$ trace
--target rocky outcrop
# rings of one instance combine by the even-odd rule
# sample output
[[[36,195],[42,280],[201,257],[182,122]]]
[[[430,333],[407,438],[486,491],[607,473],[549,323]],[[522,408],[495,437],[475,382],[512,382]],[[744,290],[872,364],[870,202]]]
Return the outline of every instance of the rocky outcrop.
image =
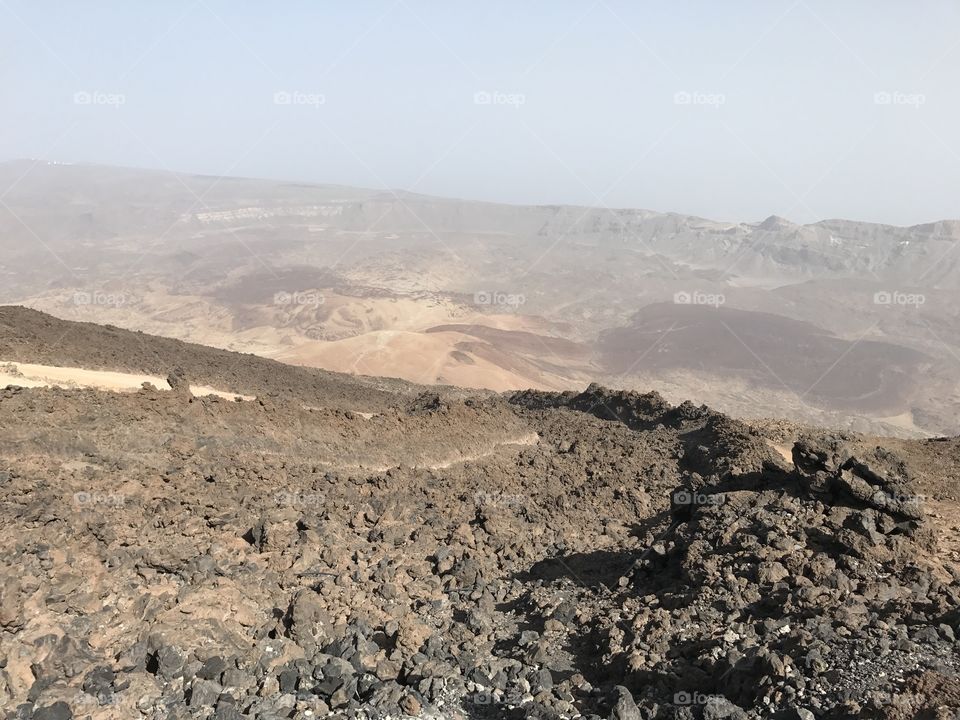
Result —
[[[749,427],[700,405],[669,406],[659,396],[605,391],[457,399],[435,393],[398,401],[374,416],[301,403],[293,386],[282,395],[242,403],[149,390],[125,395],[79,390],[7,388],[0,397],[0,564],[0,698],[14,718],[294,718],[335,717],[729,718],[882,716],[896,706],[884,699],[913,688],[910,711],[932,712],[955,696],[960,573],[936,553],[918,484],[903,459],[850,437],[810,438],[796,445],[792,469]]]

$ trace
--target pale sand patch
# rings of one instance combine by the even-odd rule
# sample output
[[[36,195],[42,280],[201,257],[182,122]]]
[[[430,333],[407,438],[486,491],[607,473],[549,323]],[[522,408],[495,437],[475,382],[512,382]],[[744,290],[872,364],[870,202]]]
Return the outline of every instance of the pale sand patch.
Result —
[[[793,464],[792,447],[784,444],[779,444],[770,442],[769,444],[779,453],[784,460],[791,464]]]
[[[456,350],[461,343],[488,345],[472,337],[456,332],[441,332],[429,333],[402,331],[378,331],[331,342],[315,341],[306,343],[273,357],[281,362],[355,374],[400,378],[421,384],[445,384],[502,391],[527,388],[556,389],[563,384],[519,356],[489,346],[488,357],[481,357],[472,352]]]
[[[898,415],[883,417],[878,417],[877,420],[893,426],[898,427],[916,434],[925,435],[930,434],[915,424],[915,420],[911,410],[908,410]]]
[[[134,392],[139,390],[144,383],[150,383],[160,390],[170,390],[170,386],[164,378],[152,375],[83,369],[83,368],[53,366],[0,360],[0,386],[15,385],[23,387],[43,387],[86,388],[118,392]],[[230,400],[239,397],[245,400],[253,400],[255,397],[227,392],[203,385],[190,385],[191,394],[197,397],[215,395]]]

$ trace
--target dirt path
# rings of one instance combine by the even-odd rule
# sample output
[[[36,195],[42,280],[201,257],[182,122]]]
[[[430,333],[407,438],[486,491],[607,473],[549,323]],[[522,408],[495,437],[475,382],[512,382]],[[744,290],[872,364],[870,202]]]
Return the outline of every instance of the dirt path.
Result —
[[[502,449],[510,447],[524,447],[536,445],[540,439],[538,433],[531,433],[512,439],[495,442],[480,452],[465,454],[461,452],[456,452],[444,458],[426,462],[416,462],[410,465],[411,469],[420,470],[439,470],[484,459],[493,455]],[[385,472],[406,463],[397,462],[386,464],[370,465],[362,463],[344,464],[320,462],[319,465],[338,470],[356,470],[361,469],[371,472]]]
[[[164,378],[152,375],[94,370],[79,368],[15,362],[0,360],[0,387],[15,385],[26,387],[47,387],[86,388],[117,392],[134,392],[139,390],[144,383],[149,383],[161,390],[169,390],[170,386]],[[252,396],[227,392],[204,385],[190,385],[190,391],[195,396],[215,395],[231,400],[239,397],[245,400],[253,400]]]

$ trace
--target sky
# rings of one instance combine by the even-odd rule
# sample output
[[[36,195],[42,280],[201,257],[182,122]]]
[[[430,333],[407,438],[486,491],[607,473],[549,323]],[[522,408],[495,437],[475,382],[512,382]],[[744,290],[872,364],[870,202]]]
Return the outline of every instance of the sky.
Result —
[[[960,4],[953,0],[820,2],[816,0],[697,1],[549,0],[463,2],[459,0],[392,0],[251,2],[242,0],[0,0],[0,160],[32,158],[404,190],[450,197],[525,204],[569,204],[644,208],[732,221],[756,221],[775,213],[799,222],[841,218],[906,225],[960,216]]]

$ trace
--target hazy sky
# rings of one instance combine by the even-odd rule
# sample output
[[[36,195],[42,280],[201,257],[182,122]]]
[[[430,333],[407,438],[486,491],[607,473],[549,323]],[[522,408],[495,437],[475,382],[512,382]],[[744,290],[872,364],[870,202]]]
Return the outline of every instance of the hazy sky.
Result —
[[[728,220],[757,220],[774,213],[801,221],[837,217],[906,224],[960,216],[960,4],[954,0],[872,1],[628,2],[621,0],[473,2],[398,0],[243,2],[239,0],[0,0],[0,160],[27,157],[414,190],[430,194],[509,202],[599,204],[681,212]]]

